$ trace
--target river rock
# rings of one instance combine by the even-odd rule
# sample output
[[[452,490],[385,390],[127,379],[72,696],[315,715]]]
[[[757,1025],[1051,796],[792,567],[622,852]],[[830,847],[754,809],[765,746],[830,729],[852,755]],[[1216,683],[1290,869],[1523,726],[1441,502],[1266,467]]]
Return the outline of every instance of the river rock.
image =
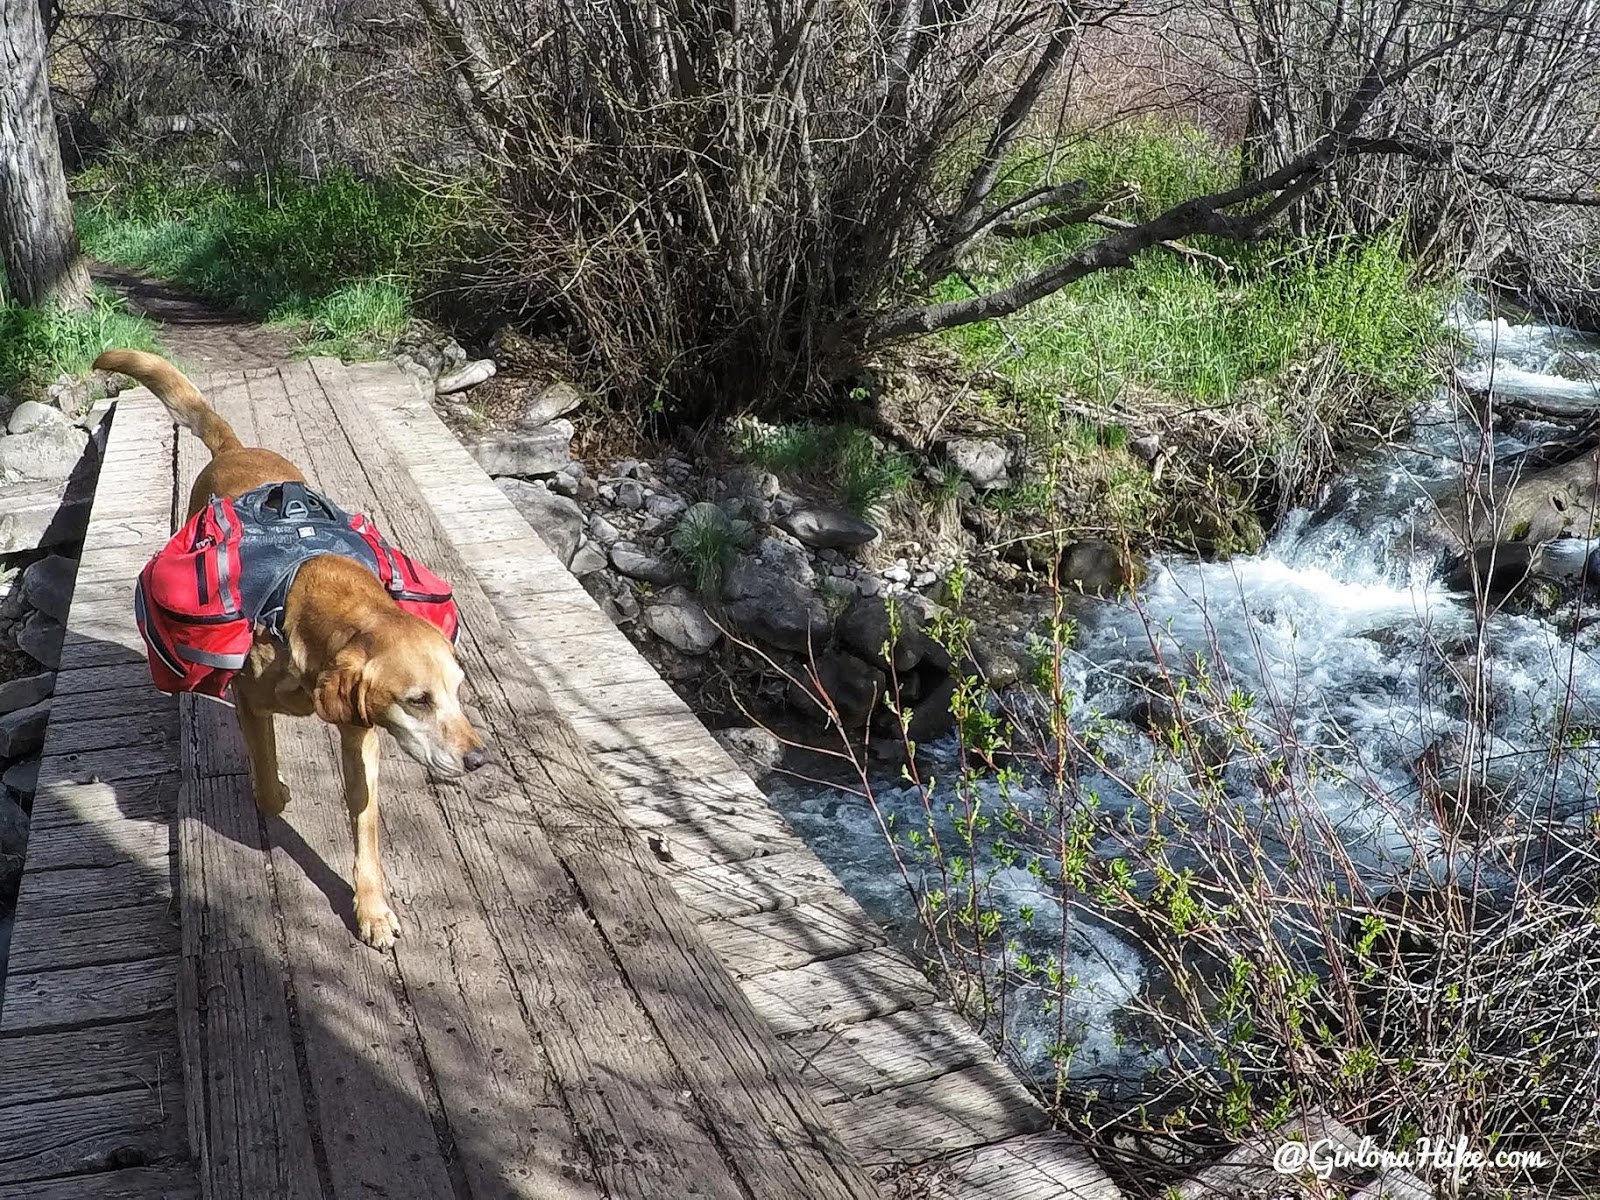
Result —
[[[0,716],[31,706],[48,697],[53,693],[55,678],[52,673],[46,672],[0,683]]]
[[[29,817],[16,802],[4,794],[0,794],[0,854],[22,854],[25,850],[28,838]]]
[[[119,377],[113,373],[96,371],[85,377],[62,373],[47,389],[47,397],[56,408],[70,420],[75,420],[92,407],[95,387],[100,389],[100,394],[115,395],[116,391],[108,382]]]
[[[743,557],[727,572],[723,592],[728,602],[726,613],[732,623],[749,636],[785,649],[804,651],[813,646],[821,648],[831,634],[831,619],[827,608],[813,589],[815,575],[806,553],[798,547],[771,537],[762,539],[753,555]]]
[[[778,525],[805,544],[814,548],[849,549],[869,543],[879,536],[879,530],[867,521],[845,511],[811,506],[795,507],[777,520]]]
[[[758,783],[772,773],[782,762],[785,747],[776,735],[761,727],[727,728],[713,731],[713,737],[751,778]]]
[[[58,425],[45,425],[26,433],[0,437],[0,484],[28,481],[58,481],[67,479],[74,471],[88,446],[89,436],[85,430],[63,423]]]
[[[955,678],[945,678],[915,704],[905,735],[913,742],[926,742],[947,732],[955,725],[951,705],[957,684]]]
[[[47,699],[25,708],[0,716],[0,761],[21,759],[37,753],[42,747],[51,709],[51,701]]]
[[[568,566],[571,573],[579,579],[607,567],[609,560],[604,550],[595,542],[590,540],[582,543],[575,552]]]
[[[576,502],[528,481],[511,478],[496,479],[497,486],[505,493],[564,565],[570,565],[585,527],[585,515]]]
[[[51,555],[30,565],[22,575],[22,596],[27,603],[62,622],[66,622],[71,602],[78,565],[75,560],[61,555]]]
[[[519,427],[486,436],[468,445],[468,449],[484,471],[492,476],[516,476],[533,477],[553,474],[563,469],[571,460],[570,444],[574,433],[572,424],[562,418],[539,427]]]
[[[698,656],[708,653],[721,638],[721,631],[709,618],[703,606],[683,588],[671,588],[656,601],[643,606],[642,622],[658,637],[684,654]]]
[[[31,758],[17,763],[8,768],[0,778],[0,784],[23,798],[31,797],[36,791],[41,764],[39,758]]]
[[[947,652],[924,630],[943,609],[917,593],[908,593],[893,598],[901,633],[892,648],[893,667],[899,672],[910,671],[926,660],[938,669],[948,669],[950,661]],[[851,602],[837,623],[837,635],[840,642],[858,656],[887,671],[890,663],[882,654],[890,635],[889,601],[879,597],[863,598]]]
[[[777,476],[770,472],[747,466],[736,466],[721,476],[722,485],[728,494],[750,500],[770,502],[779,496],[781,484]]]
[[[1063,551],[1057,577],[1064,587],[1080,590],[1085,594],[1104,597],[1114,595],[1129,587],[1136,586],[1143,578],[1142,566],[1124,549],[1097,537],[1076,542]]]
[[[618,541],[610,547],[609,556],[613,567],[624,576],[657,586],[669,585],[676,580],[678,573],[673,563],[658,555],[652,554],[633,542]]]
[[[86,528],[93,498],[93,486],[80,481],[68,483],[58,480],[49,482],[33,481],[0,485],[0,556],[69,544],[81,540]]]
[[[530,427],[546,424],[579,408],[584,402],[584,395],[570,384],[562,381],[557,381],[542,388],[532,397],[523,412],[522,422]]]
[[[436,395],[449,395],[465,391],[484,382],[495,375],[497,370],[495,362],[490,359],[478,359],[470,362],[458,369],[440,378],[435,385]]]
[[[653,518],[663,521],[667,521],[684,513],[688,507],[687,503],[679,496],[669,493],[661,492],[648,496],[645,503],[645,510]]]
[[[18,647],[41,665],[52,671],[58,668],[65,627],[57,620],[41,612],[34,611],[24,620],[16,638]]]
[[[1017,648],[1008,645],[999,638],[976,631],[968,640],[969,660],[965,665],[970,674],[974,672],[991,688],[997,691],[1012,687],[1022,679],[1025,668],[1024,657]]]
[[[886,674],[871,664],[848,653],[833,651],[818,656],[815,665],[817,680],[821,688],[821,695],[816,695],[810,678],[796,678],[790,685],[790,705],[800,711],[820,719],[827,711],[829,701],[837,711],[848,733],[860,731],[888,693],[890,685]]]
[[[588,530],[590,538],[602,546],[608,548],[620,540],[621,534],[617,527],[603,517],[596,514],[589,517]]]
[[[13,435],[30,433],[40,429],[68,427],[72,424],[71,420],[58,409],[33,400],[25,400],[12,411],[6,426],[7,432]]]
[[[1010,482],[1007,471],[1008,450],[1002,443],[979,439],[953,438],[944,445],[944,456],[953,468],[980,490],[988,490],[1005,486]]]

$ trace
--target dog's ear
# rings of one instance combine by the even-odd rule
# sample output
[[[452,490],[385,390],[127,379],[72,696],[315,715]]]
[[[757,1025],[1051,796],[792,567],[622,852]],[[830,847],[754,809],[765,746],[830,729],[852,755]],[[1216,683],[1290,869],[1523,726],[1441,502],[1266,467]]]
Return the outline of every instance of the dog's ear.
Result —
[[[366,652],[358,647],[347,646],[338,652],[331,664],[319,674],[313,693],[315,711],[323,720],[332,724],[368,727],[371,723],[367,707],[366,669],[369,661]]]

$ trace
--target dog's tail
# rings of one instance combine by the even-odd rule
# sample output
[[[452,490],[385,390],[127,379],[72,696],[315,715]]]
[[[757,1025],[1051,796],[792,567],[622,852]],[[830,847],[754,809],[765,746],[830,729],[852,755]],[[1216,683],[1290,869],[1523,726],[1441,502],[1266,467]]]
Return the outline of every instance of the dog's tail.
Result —
[[[93,363],[94,369],[112,371],[130,376],[148,388],[162,401],[177,422],[199,438],[213,455],[241,447],[242,443],[229,423],[209,406],[190,380],[168,362],[155,354],[129,349],[113,349],[100,354]]]

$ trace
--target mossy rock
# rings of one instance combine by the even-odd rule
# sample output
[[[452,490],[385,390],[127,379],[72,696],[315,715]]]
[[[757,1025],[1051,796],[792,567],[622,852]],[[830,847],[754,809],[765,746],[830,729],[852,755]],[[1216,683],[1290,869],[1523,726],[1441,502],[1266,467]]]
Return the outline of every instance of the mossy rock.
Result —
[[[1209,495],[1196,494],[1180,498],[1164,522],[1164,533],[1170,540],[1204,555],[1226,558],[1236,554],[1254,554],[1265,544],[1266,535],[1257,513],[1239,493],[1238,487],[1230,480],[1219,480],[1217,489]]]

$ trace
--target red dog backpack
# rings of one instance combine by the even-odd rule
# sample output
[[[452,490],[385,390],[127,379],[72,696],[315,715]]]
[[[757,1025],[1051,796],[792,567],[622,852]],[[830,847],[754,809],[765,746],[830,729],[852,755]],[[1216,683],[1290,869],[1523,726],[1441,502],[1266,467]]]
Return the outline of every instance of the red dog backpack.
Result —
[[[365,514],[350,516],[300,482],[267,484],[235,498],[213,496],[143,568],[134,592],[135,613],[156,688],[166,693],[193,692],[221,698],[236,672],[244,665],[258,625],[273,637],[282,637],[283,604],[301,565],[320,554],[335,553],[356,559],[373,571],[400,607],[431,622],[454,642],[460,622],[449,584],[387,542]]]

